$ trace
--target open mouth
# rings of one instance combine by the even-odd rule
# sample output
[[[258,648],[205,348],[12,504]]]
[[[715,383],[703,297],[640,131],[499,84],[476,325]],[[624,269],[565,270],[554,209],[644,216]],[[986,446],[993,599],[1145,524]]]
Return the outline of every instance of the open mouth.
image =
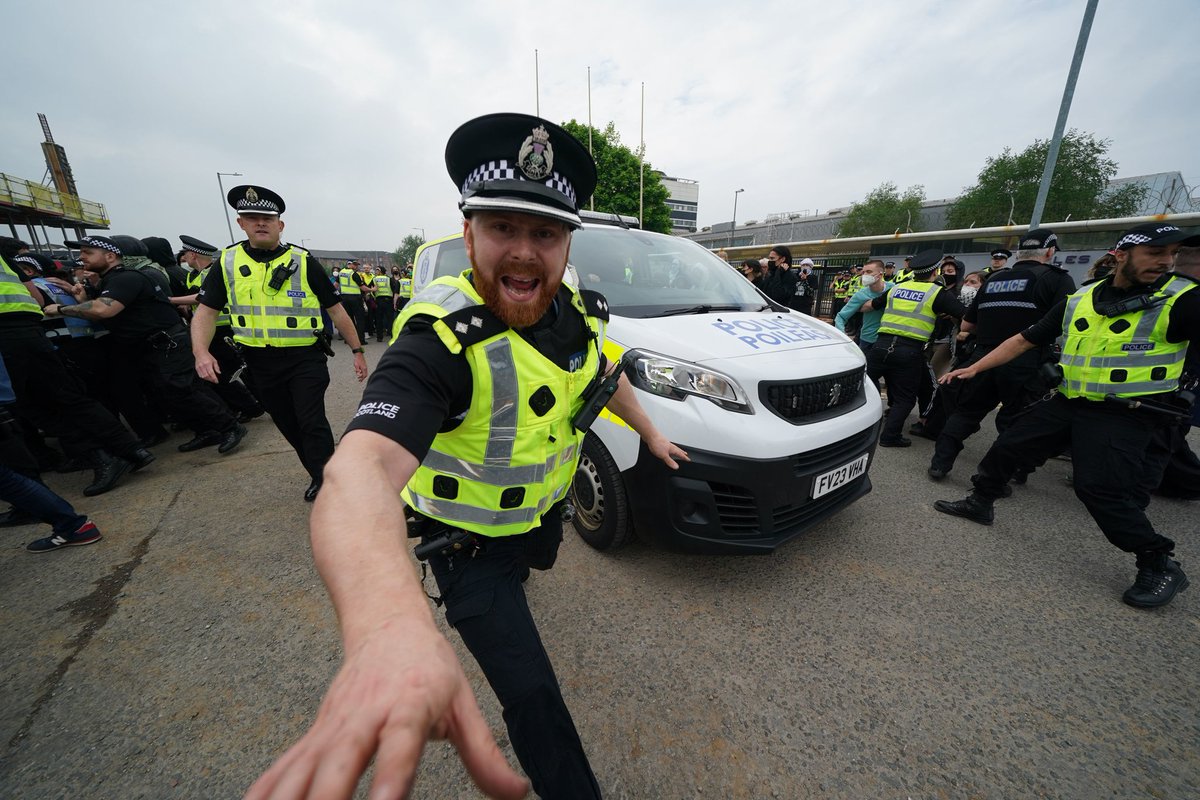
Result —
[[[518,302],[525,301],[535,297],[540,283],[540,279],[534,278],[525,278],[514,276],[505,276],[500,279],[500,283],[508,297]]]

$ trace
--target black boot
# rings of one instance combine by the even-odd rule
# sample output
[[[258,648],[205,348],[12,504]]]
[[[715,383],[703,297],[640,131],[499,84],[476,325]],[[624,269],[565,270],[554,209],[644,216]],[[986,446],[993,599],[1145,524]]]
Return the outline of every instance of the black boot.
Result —
[[[105,493],[114,488],[122,476],[131,470],[135,465],[123,458],[113,456],[102,450],[93,451],[93,456],[95,465],[93,482],[83,489],[83,494],[90,497]]]
[[[131,462],[133,471],[139,471],[156,460],[156,457],[147,449],[143,447],[139,447],[123,458]]]
[[[209,431],[196,434],[190,441],[179,445],[177,449],[181,452],[189,452],[212,446],[215,446],[222,442],[223,438],[222,433],[215,431]]]
[[[247,429],[240,424],[235,423],[234,427],[223,433],[221,435],[218,445],[218,453],[223,455],[228,453],[235,449],[247,433]]]
[[[1139,553],[1137,559],[1138,572],[1134,584],[1123,593],[1123,601],[1129,605],[1141,608],[1153,608],[1163,606],[1171,602],[1175,595],[1188,587],[1189,580],[1182,570],[1179,562],[1170,558],[1170,553]]]
[[[973,493],[961,501],[935,501],[934,506],[939,512],[968,519],[977,523],[990,526],[994,520],[994,512],[992,502],[981,498],[977,493]]]
[[[304,494],[304,500],[307,502],[314,502],[322,486],[322,481],[318,479],[313,479]]]

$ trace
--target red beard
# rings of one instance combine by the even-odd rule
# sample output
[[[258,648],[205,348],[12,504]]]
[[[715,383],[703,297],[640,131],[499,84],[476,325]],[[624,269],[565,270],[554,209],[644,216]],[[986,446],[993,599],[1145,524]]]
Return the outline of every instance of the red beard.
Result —
[[[533,298],[522,303],[510,300],[501,284],[503,277],[497,278],[492,275],[486,275],[476,267],[473,271],[473,283],[488,308],[502,321],[514,329],[526,328],[534,324],[544,316],[561,284],[561,280],[550,283],[543,276],[538,276]],[[495,274],[514,276],[522,276],[520,269],[507,270],[503,265],[497,269]]]

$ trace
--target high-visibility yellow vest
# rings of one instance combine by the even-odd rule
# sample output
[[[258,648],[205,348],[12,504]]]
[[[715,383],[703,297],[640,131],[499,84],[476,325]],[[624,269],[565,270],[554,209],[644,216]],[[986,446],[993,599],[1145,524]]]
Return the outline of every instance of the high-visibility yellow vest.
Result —
[[[43,313],[41,308],[19,276],[4,260],[0,257],[0,313],[12,313],[23,312],[34,313],[41,317]]]
[[[399,293],[401,297],[410,298],[412,297],[413,285],[413,280],[410,278],[401,278],[399,281]]]
[[[850,281],[845,279],[835,279],[832,284],[835,298],[840,299],[845,299],[849,293],[850,285]]]
[[[353,280],[356,273],[352,270],[342,269],[339,273],[337,280],[340,293],[342,297],[361,298],[361,291],[358,284]]]
[[[228,305],[235,341],[250,346],[295,347],[312,345],[322,328],[321,308],[318,299],[307,280],[307,250],[290,247],[273,260],[264,264],[250,257],[239,244],[223,250],[219,258],[227,292]],[[292,272],[277,291],[269,286],[272,273],[277,266],[285,266]]]
[[[1097,312],[1093,303],[1096,290],[1104,281],[1085,286],[1067,299],[1063,331],[1065,339],[1060,360],[1064,376],[1061,391],[1067,397],[1102,401],[1107,394],[1126,397],[1175,391],[1178,387],[1185,363],[1189,342],[1171,343],[1166,338],[1171,309],[1180,295],[1195,288],[1197,283],[1175,275],[1150,296],[1161,303],[1153,307],[1113,317],[1105,317]]]
[[[433,330],[452,353],[465,353],[473,376],[471,404],[460,426],[438,435],[402,494],[406,503],[419,513],[458,528],[493,537],[521,534],[537,527],[544,512],[566,496],[578,463],[584,436],[570,422],[582,405],[582,393],[598,372],[605,322],[589,313],[578,291],[568,285],[573,306],[584,316],[592,335],[582,367],[573,373],[561,369],[489,312],[467,277],[468,271],[459,276],[439,278],[407,305],[394,326],[396,333],[415,315],[434,316]],[[531,403],[535,394],[543,399]]]
[[[186,284],[188,288],[199,291],[212,265],[199,272],[193,270],[189,272],[186,278]],[[229,312],[229,307],[227,303],[218,313],[215,323],[216,327],[226,327],[231,326],[231,318]],[[198,304],[193,304],[191,307],[194,312]]]
[[[937,284],[915,281],[910,281],[895,286],[888,292],[887,303],[880,321],[879,334],[891,334],[920,341],[927,341],[933,333],[936,321],[936,314],[933,309],[934,300],[943,287]]]
[[[895,276],[893,280],[896,283],[908,282],[913,279],[914,273],[910,270],[906,269],[902,269],[895,273]]]
[[[392,297],[391,279],[387,276],[383,275],[378,275],[373,278],[374,283],[377,288],[376,297]]]

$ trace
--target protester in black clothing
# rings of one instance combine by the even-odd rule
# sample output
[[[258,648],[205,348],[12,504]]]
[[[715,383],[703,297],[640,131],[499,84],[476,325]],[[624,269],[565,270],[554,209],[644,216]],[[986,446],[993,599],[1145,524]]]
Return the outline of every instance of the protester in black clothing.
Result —
[[[1009,338],[1030,327],[1077,288],[1070,274],[1052,264],[1058,245],[1057,235],[1047,229],[1038,229],[1023,235],[1015,264],[989,273],[963,318],[962,331],[975,334],[975,347],[972,357],[963,367],[977,362]],[[1046,348],[1035,348],[1001,367],[988,371],[958,386],[955,407],[937,438],[928,473],[933,480],[941,480],[950,472],[965,440],[979,430],[982,419],[1000,404],[996,420],[997,431],[1003,432],[1026,406],[1042,393],[1044,388],[1039,376],[1040,364],[1052,359]]]
[[[1075,492],[1113,546],[1137,556],[1138,577],[1122,598],[1129,605],[1148,608],[1165,605],[1189,583],[1178,562],[1172,559],[1174,542],[1156,531],[1142,508],[1139,484],[1147,450],[1157,431],[1173,422],[1179,409],[1177,391],[1188,344],[1200,340],[1200,291],[1192,280],[1168,274],[1178,243],[1188,238],[1179,228],[1161,221],[1139,225],[1126,232],[1117,245],[1117,269],[1110,277],[1084,288],[1054,306],[1046,316],[1025,331],[1010,338],[974,365],[949,373],[942,381],[972,378],[1038,348],[1048,347],[1060,336],[1066,337],[1059,363],[1064,378],[1057,393],[1019,417],[992,445],[972,479],[975,491],[963,501],[936,501],[936,510],[990,526],[994,518],[993,502],[1004,495],[1005,485],[1018,470],[1031,470],[1069,446],[1072,453]]]
[[[804,257],[794,269],[794,286],[790,303],[790,307],[807,315],[812,315],[814,304],[819,288],[819,282],[813,271],[815,264],[811,259]]]
[[[168,277],[171,297],[178,297],[192,293],[187,284],[188,270],[181,265],[168,240],[161,237],[146,237],[141,240],[147,248],[147,255],[152,261],[164,270]]]
[[[44,313],[33,305],[46,303],[45,295],[30,283],[31,277],[24,272],[14,271],[0,258],[0,281],[15,286],[19,280],[33,302],[26,301],[30,308],[0,311],[0,355],[6,363],[16,398],[16,407],[21,417],[37,425],[49,435],[66,442],[76,441],[78,450],[89,450],[95,470],[94,480],[83,492],[90,496],[110,491],[128,471],[144,468],[154,461],[154,456],[140,446],[136,438],[101,404],[87,395],[82,382],[68,371],[46,336],[41,324]],[[19,295],[19,289],[8,289],[0,284],[6,295]],[[119,249],[109,241],[107,245],[115,252]]]
[[[101,237],[87,237],[81,241],[81,258],[89,269],[101,275],[100,294],[96,300],[87,300],[84,287],[76,287],[77,306],[49,305],[45,310],[48,316],[62,315],[103,321],[114,339],[126,346],[126,352],[133,357],[142,377],[150,382],[160,399],[176,418],[196,431],[196,437],[178,448],[184,452],[214,445],[222,455],[231,452],[247,433],[220,400],[197,380],[186,328],[161,287],[143,272],[123,268],[121,250],[112,240]]]

